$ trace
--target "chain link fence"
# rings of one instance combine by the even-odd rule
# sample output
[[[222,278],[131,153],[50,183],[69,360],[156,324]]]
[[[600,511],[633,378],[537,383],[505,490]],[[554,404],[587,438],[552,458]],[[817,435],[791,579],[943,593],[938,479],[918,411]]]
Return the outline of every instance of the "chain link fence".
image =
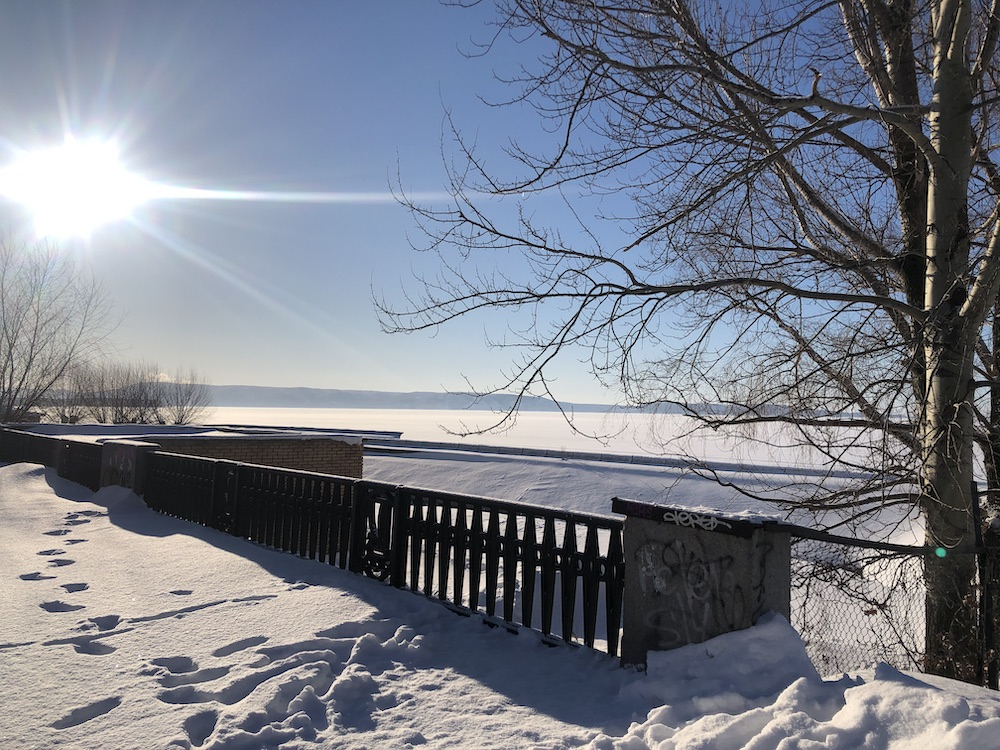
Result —
[[[871,667],[881,661],[899,669],[920,670],[924,653],[924,557],[912,553],[857,547],[823,540],[796,538],[792,545],[792,622],[804,640],[811,658],[822,674],[832,675]]]

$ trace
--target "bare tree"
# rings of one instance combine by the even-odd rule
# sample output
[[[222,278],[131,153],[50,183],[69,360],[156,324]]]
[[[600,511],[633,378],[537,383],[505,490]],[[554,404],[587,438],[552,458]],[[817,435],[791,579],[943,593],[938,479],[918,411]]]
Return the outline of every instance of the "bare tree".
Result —
[[[203,378],[192,368],[185,373],[179,367],[171,377],[160,382],[163,406],[162,411],[165,421],[170,424],[190,424],[204,420],[209,414],[211,403],[210,391]]]
[[[87,420],[103,424],[112,422],[111,405],[104,395],[109,392],[111,379],[108,369],[103,362],[91,362],[84,365],[74,368],[60,384],[61,402],[80,404],[79,413],[75,414],[77,421]]]
[[[179,368],[173,376],[165,376],[157,364],[146,361],[130,361],[118,359],[106,359],[73,369],[62,382],[55,408],[60,416],[72,414],[77,419],[86,418],[98,423],[131,424],[189,424],[206,417],[210,404],[210,392],[197,372],[192,369],[185,373]]]
[[[71,367],[55,385],[44,401],[46,408],[46,417],[50,421],[66,424],[75,424],[91,415],[90,400],[94,368],[88,364],[79,364]]]
[[[93,356],[105,341],[111,329],[110,307],[103,289],[93,278],[76,267],[70,258],[51,245],[40,242],[26,242],[4,234],[0,239],[0,422],[15,422],[40,404],[56,383],[77,364]]]
[[[497,390],[550,392],[548,372],[557,356],[585,347],[596,376],[618,383],[628,401],[638,404],[676,403],[707,425],[757,428],[779,425],[824,456],[831,477],[846,468],[865,472],[864,478],[783,489],[785,500],[859,517],[898,502],[920,509],[929,543],[947,554],[926,564],[927,670],[970,679],[969,651],[976,632],[973,555],[961,553],[975,545],[974,445],[982,446],[995,488],[1000,460],[1000,337],[994,324],[1000,280],[1000,187],[996,57],[1000,10],[992,0],[803,0],[723,5],[680,0],[502,0],[495,45],[504,33],[546,49],[535,68],[515,75],[516,103],[533,105],[555,140],[538,154],[513,142],[507,150],[519,173],[506,179],[454,130],[459,166],[450,170],[454,204],[445,208],[409,204],[443,262],[438,276],[423,278],[422,294],[401,306],[380,302],[383,324],[390,331],[418,331],[491,308],[528,312],[529,324],[510,333],[527,354]],[[589,196],[629,197],[630,214],[606,217],[630,231],[622,243],[581,214]],[[539,194],[560,194],[579,225],[553,229],[535,220],[532,200]],[[705,411],[705,400],[725,406]]]
[[[88,404],[90,418],[98,423],[129,424],[158,423],[162,421],[159,412],[161,401],[156,382],[158,371],[155,365],[147,362],[132,362],[124,360],[106,360],[93,365],[83,382],[87,392],[83,400]]]

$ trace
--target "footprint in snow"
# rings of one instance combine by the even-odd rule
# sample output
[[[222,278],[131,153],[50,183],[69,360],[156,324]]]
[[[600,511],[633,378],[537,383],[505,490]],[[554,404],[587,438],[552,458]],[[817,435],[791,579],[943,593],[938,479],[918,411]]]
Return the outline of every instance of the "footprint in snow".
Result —
[[[193,747],[199,747],[205,742],[215,729],[218,719],[218,713],[213,710],[206,710],[195,714],[186,718],[183,723],[183,727]]]
[[[73,545],[85,542],[88,541],[85,539],[69,539],[65,540],[65,545]]]
[[[217,679],[228,674],[231,668],[227,666],[199,669],[197,662],[187,656],[178,656],[174,657],[165,657],[153,659],[149,662],[153,668],[142,670],[141,674],[157,676],[160,685],[167,688],[174,688],[187,685],[192,685]]]
[[[34,645],[35,642],[30,641],[26,642],[20,642],[0,643],[0,651]]]
[[[99,631],[105,631],[112,630],[118,626],[122,621],[122,618],[118,615],[113,614],[111,615],[106,615],[89,618],[87,622],[91,623],[97,627]]]
[[[54,576],[48,575],[44,575],[40,572],[33,572],[19,575],[19,579],[27,581],[47,580],[56,578]]]
[[[66,551],[61,549],[48,549],[37,552],[38,555],[45,556],[55,556],[62,555],[66,554]]]
[[[38,606],[49,613],[71,612],[86,608],[82,605],[75,605],[56,600],[56,601],[43,602]]]
[[[178,656],[174,657],[163,657],[150,660],[151,665],[162,667],[172,674],[184,674],[193,672],[198,669],[197,663],[191,658],[187,656]]]
[[[121,704],[122,699],[116,696],[74,709],[62,718],[49,725],[53,728],[59,730],[65,729],[82,724],[110,712]]]
[[[76,652],[81,654],[101,656],[110,654],[116,651],[116,647],[104,643],[100,641],[91,639],[82,641],[72,644]]]
[[[57,529],[44,532],[42,532],[46,535],[53,536],[60,536],[67,535],[71,533],[71,529]]]
[[[96,634],[84,635],[50,640],[43,642],[43,646],[71,645],[78,654],[101,656],[116,652],[117,647],[106,644],[101,639],[129,632],[130,628],[115,632],[103,632]]]
[[[67,583],[60,586],[65,589],[67,593],[75,593],[81,591],[87,590],[89,588],[89,584],[85,583]]]
[[[184,685],[192,685],[217,679],[228,674],[231,668],[227,666],[221,666],[219,667],[207,668],[183,674],[168,674],[160,677],[158,681],[162,687],[171,688],[178,687]]]
[[[61,558],[53,559],[48,562],[50,567],[61,567],[71,565],[75,563],[75,561],[71,559]]]
[[[233,654],[262,644],[270,639],[266,636],[256,636],[239,640],[219,648],[212,652],[211,656],[218,657],[225,657]]]

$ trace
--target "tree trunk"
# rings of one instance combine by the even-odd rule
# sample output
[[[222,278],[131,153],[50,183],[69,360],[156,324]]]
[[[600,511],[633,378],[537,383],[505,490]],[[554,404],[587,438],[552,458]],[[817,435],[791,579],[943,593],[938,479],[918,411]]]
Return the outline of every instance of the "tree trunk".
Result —
[[[926,521],[926,540],[940,551],[926,563],[926,669],[930,672],[969,681],[975,680],[978,624],[975,582],[975,556],[951,552],[956,548],[973,546],[975,537],[972,529],[973,433],[972,397],[974,322],[968,319],[966,279],[969,258],[968,192],[971,163],[972,84],[966,55],[971,13],[970,0],[943,0],[934,7],[934,91],[930,119],[930,138],[937,156],[931,161],[928,197],[925,307],[928,317],[925,333],[926,396],[921,422],[922,462],[921,501]]]
[[[925,669],[929,672],[967,681],[975,681],[978,628],[977,590],[975,585],[976,559],[972,554],[957,552],[956,548],[973,546],[975,537],[972,525],[972,516],[971,434],[972,421],[967,404],[957,404],[950,410],[954,420],[949,424],[938,424],[937,431],[945,433],[934,444],[924,462],[922,500],[926,526],[927,543],[938,548],[938,555],[927,559],[925,570],[926,596],[926,648]],[[944,418],[948,410],[943,408],[938,414]]]

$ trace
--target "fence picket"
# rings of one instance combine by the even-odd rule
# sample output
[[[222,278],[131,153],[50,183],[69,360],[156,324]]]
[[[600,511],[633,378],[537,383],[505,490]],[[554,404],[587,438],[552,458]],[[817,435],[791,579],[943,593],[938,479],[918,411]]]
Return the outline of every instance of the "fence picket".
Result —
[[[480,591],[485,537],[482,521],[483,508],[479,505],[472,508],[472,526],[469,538],[469,609],[474,611],[479,608]]]
[[[625,565],[622,536],[616,533],[611,532],[605,566],[605,598],[607,630],[608,653],[614,656],[618,654],[620,629],[622,617]]]
[[[561,600],[562,640],[572,641],[573,637],[578,571],[578,562],[575,523],[571,520],[566,520],[560,566],[561,578],[561,584],[560,588]]]
[[[592,526],[587,529],[586,538],[582,559],[582,573],[583,605],[584,620],[583,624],[585,645],[592,648],[595,642],[600,586],[600,562],[597,529]]]
[[[418,497],[414,503],[411,519],[410,552],[410,590],[416,592],[420,591],[420,574],[421,568],[420,564],[423,541],[426,534],[423,516],[423,497]]]
[[[393,526],[392,530],[390,583],[397,588],[405,588],[407,567],[407,550],[408,540],[411,532],[410,523],[410,508],[412,504],[410,495],[401,488],[396,488],[393,494]]]
[[[499,574],[499,567],[501,552],[501,542],[498,510],[493,506],[490,510],[485,542],[486,568],[486,599],[485,606],[487,614],[491,617],[495,616]]]
[[[514,611],[515,595],[517,590],[518,578],[519,544],[517,530],[517,516],[509,511],[506,515],[506,526],[502,546],[503,569],[504,573],[503,596],[503,619],[508,622],[514,622]]]
[[[324,489],[329,485],[316,477],[311,483],[310,499],[311,507],[311,517],[309,543],[309,558],[315,560],[325,561],[325,553],[328,545],[330,520],[324,501],[325,494]]]
[[[466,559],[468,547],[467,509],[464,503],[458,502],[456,506],[456,518],[453,531],[454,539],[452,567],[453,575],[453,593],[452,600],[455,605],[462,606],[464,597],[464,576],[466,569]]]
[[[303,477],[294,475],[288,478],[287,485],[290,491],[288,499],[289,530],[288,535],[289,542],[288,551],[298,556],[306,556],[301,545],[301,539],[304,523],[303,515],[306,510]]]
[[[552,634],[552,625],[555,596],[555,584],[557,569],[556,537],[554,520],[553,516],[546,516],[544,523],[542,546],[540,559],[542,622],[541,629],[543,634],[548,635]]]
[[[441,505],[441,513],[438,524],[439,551],[437,577],[438,583],[438,597],[443,601],[448,601],[448,586],[450,570],[453,564],[452,555],[453,534],[452,523],[452,508],[446,499]]]
[[[534,514],[528,513],[525,517],[525,526],[523,542],[521,569],[522,573],[522,624],[527,627],[532,628],[536,572],[537,568],[536,518]]]
[[[423,575],[423,594],[430,597],[435,596],[434,583],[436,544],[439,534],[437,515],[437,504],[433,498],[428,498],[427,511],[425,524]]]
[[[351,527],[353,502],[351,502],[354,485],[338,483],[336,487],[335,502],[337,525],[337,565],[342,569],[348,569],[349,563],[352,525]]]

